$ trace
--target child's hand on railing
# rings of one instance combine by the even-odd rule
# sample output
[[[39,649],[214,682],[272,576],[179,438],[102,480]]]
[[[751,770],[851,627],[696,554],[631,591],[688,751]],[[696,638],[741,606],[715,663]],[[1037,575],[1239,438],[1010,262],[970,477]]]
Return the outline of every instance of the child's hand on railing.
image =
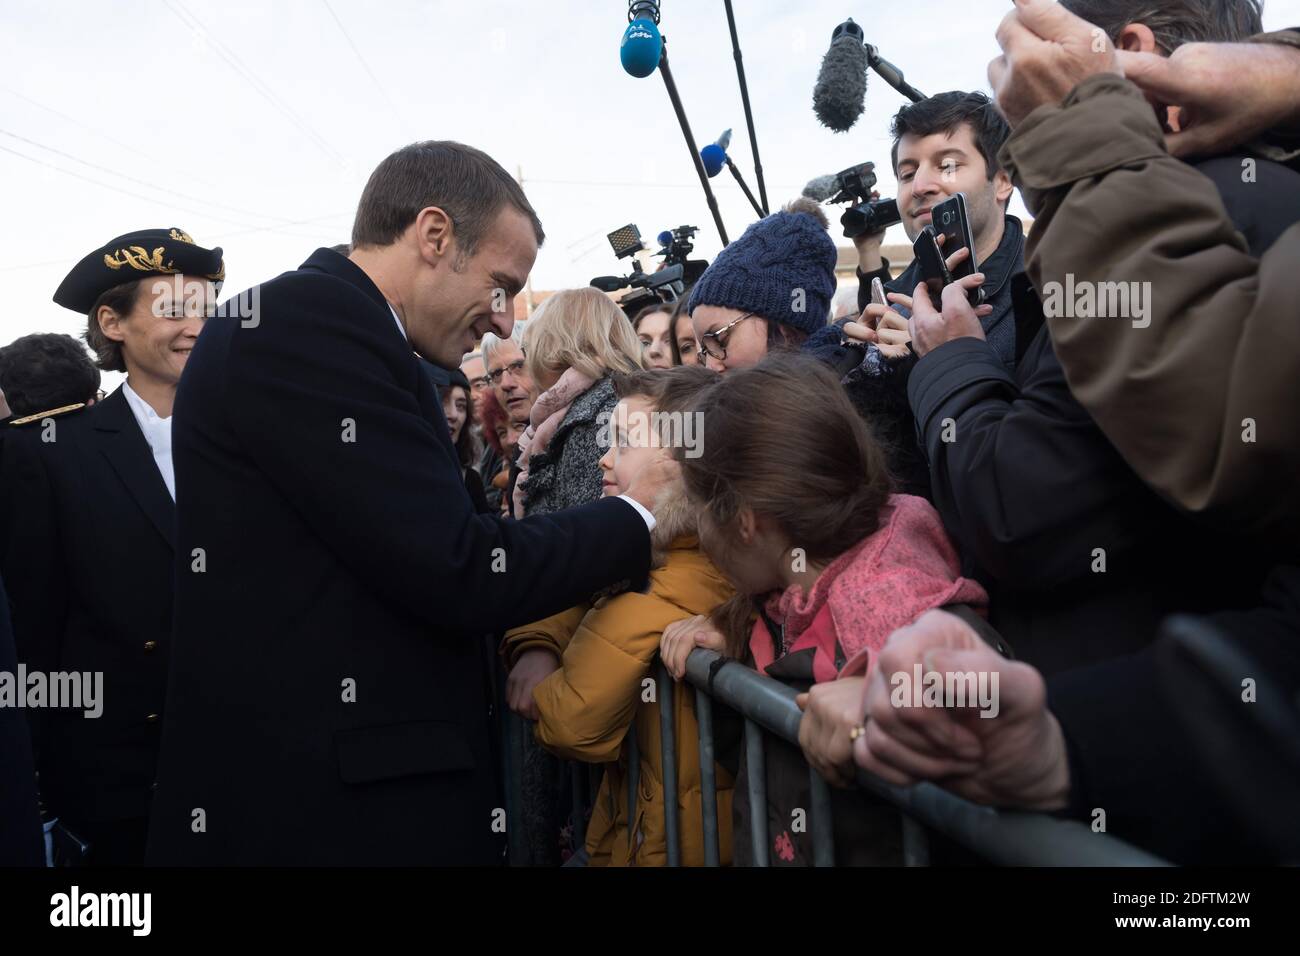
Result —
[[[664,630],[661,636],[660,658],[675,680],[681,680],[685,676],[687,659],[694,648],[701,647],[725,654],[725,639],[708,618],[700,615],[671,623]]]
[[[814,685],[809,692],[799,694],[795,701],[804,712],[799,728],[799,743],[809,763],[833,786],[844,788],[856,786],[852,743],[861,732],[864,721],[864,677],[849,677]]]
[[[508,675],[505,690],[506,703],[512,711],[529,720],[538,720],[540,717],[533,694],[534,689],[548,676],[560,667],[560,663],[555,654],[546,649],[533,649],[522,653]]]

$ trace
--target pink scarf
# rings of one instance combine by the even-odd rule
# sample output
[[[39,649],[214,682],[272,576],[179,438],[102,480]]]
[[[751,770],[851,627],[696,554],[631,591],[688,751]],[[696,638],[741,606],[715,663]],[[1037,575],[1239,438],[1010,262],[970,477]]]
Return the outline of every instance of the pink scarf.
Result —
[[[567,413],[572,402],[595,384],[595,380],[570,367],[564,372],[556,383],[536,400],[530,414],[530,424],[518,441],[519,453],[518,462],[520,471],[516,481],[513,500],[515,514],[521,517],[525,515],[526,494],[524,487],[529,474],[529,464],[532,457],[545,451]]]
[[[764,608],[773,621],[784,622],[785,646],[791,649],[828,603],[835,636],[847,660],[839,676],[864,673],[873,653],[879,650],[891,633],[930,609],[960,602],[983,612],[989,598],[979,583],[961,576],[959,559],[934,508],[923,498],[892,494],[874,533],[827,565],[808,594],[797,584],[769,598]]]

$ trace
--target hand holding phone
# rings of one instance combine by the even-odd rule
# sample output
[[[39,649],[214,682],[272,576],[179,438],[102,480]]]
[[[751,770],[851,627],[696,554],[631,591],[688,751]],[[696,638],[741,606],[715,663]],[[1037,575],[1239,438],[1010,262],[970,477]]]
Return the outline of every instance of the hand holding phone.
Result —
[[[941,305],[937,307],[926,301],[927,296],[914,296],[912,312],[909,322],[913,349],[922,358],[937,347],[957,338],[967,337],[985,339],[982,320],[993,312],[990,305],[971,306],[968,295],[986,279],[983,274],[977,273],[959,280],[945,289],[941,297]],[[927,287],[922,284],[917,287],[918,293]]]
[[[910,336],[906,319],[894,311],[881,280],[877,277],[871,280],[871,303],[865,307],[859,319],[844,323],[842,344],[854,343],[864,343],[875,347],[885,359],[891,360],[906,357],[909,353],[908,344]]]
[[[974,238],[965,195],[959,192],[934,206],[931,211],[931,224],[947,266],[951,281],[959,280],[979,272],[975,255]],[[983,300],[982,290],[976,290],[974,294],[968,295],[972,305],[979,305]],[[967,254],[956,262],[951,261],[963,249]]]
[[[887,305],[888,303],[886,298],[883,284],[878,276],[872,279],[871,288],[871,303],[879,305]]]
[[[930,292],[935,308],[939,308],[939,297],[944,287],[951,283],[952,277],[948,270],[942,253],[937,242],[935,230],[928,224],[921,231],[914,243],[914,251],[920,273],[920,278]]]

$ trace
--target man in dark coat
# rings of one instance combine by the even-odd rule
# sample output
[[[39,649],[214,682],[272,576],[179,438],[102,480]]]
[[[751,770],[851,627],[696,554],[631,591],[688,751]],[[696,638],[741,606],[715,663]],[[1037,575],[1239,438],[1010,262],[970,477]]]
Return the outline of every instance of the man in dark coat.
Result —
[[[509,337],[514,295],[523,287],[544,235],[519,185],[488,156],[458,143],[426,142],[400,149],[375,169],[359,204],[350,257],[319,249],[301,267],[252,290],[253,314],[211,319],[195,349],[178,397],[174,435],[178,485],[176,638],[149,846],[151,864],[488,864],[500,861],[505,827],[489,744],[489,700],[481,676],[482,634],[551,615],[620,580],[641,582],[649,572],[651,518],[644,513],[666,476],[651,474],[625,498],[608,498],[565,513],[512,523],[473,513],[436,391],[414,353],[452,370],[487,329]]]
[[[224,272],[222,250],[199,247],[182,229],[145,229],[120,236],[83,258],[55,291],[55,302],[87,317],[87,337],[101,369],[126,372],[126,381],[116,392],[88,409],[75,404],[15,419],[6,428],[0,479],[0,566],[10,593],[18,655],[29,671],[102,674],[103,713],[93,718],[76,709],[29,710],[45,811],[91,847],[85,861],[98,865],[142,864],[162,719],[171,636],[174,504],[171,494],[170,416],[178,381]]]
[[[30,734],[22,712],[14,707],[0,707],[0,866],[41,866],[44,862],[41,834],[42,830],[38,810],[35,773]],[[0,580],[0,674],[17,675],[17,657],[10,620],[7,592]]]
[[[899,184],[898,205],[905,232],[913,242],[931,222],[930,209],[960,192],[966,199],[979,271],[986,277],[981,290],[989,312],[981,317],[981,326],[1005,367],[1015,368],[1016,325],[1012,294],[1013,279],[1023,272],[1024,231],[1019,219],[1005,212],[1014,189],[996,154],[1011,131],[983,92],[944,92],[901,108],[894,119],[892,162]],[[908,379],[918,360],[915,352],[888,355],[862,346],[863,334],[888,347],[907,337],[902,325],[911,313],[905,304],[872,305],[872,281],[879,278],[886,292],[910,297],[921,280],[921,262],[916,258],[893,280],[889,262],[879,254],[884,230],[854,238],[859,251],[858,309],[866,312],[861,320],[841,320],[816,332],[804,348],[840,372],[847,395],[887,450],[891,468],[903,492],[930,498],[930,476],[907,396]],[[886,314],[895,323],[887,330],[876,326]]]

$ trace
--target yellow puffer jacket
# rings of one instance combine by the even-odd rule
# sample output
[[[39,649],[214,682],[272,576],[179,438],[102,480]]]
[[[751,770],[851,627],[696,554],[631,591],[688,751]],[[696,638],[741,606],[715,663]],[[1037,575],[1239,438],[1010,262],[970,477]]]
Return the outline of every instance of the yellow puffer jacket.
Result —
[[[590,763],[605,763],[602,785],[595,799],[586,844],[591,866],[665,865],[667,861],[660,740],[659,689],[654,683],[653,665],[664,628],[672,622],[708,612],[731,596],[732,588],[699,549],[695,535],[678,533],[659,553],[647,593],[623,593],[507,633],[504,650],[510,665],[522,651],[546,646],[562,656],[562,667],[543,680],[533,692],[540,712],[537,739],[556,755]],[[673,717],[676,734],[677,800],[682,865],[704,865],[701,782],[694,689],[678,682],[673,687]],[[731,856],[732,777],[715,764],[721,862],[727,866]],[[626,733],[634,718],[640,762],[639,788],[633,814],[628,813]],[[671,502],[667,508],[656,507],[655,542],[690,524],[675,513],[681,506]]]

